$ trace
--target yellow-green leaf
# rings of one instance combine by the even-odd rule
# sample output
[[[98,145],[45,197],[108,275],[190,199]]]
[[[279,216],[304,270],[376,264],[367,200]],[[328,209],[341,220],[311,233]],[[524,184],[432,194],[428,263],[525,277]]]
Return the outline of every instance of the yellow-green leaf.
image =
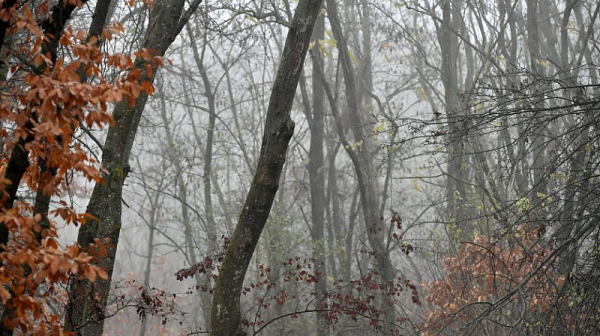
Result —
[[[352,52],[348,51],[349,55],[353,62],[354,62],[355,66],[358,66],[358,62],[356,58]]]
[[[429,101],[425,93],[423,88],[421,87],[419,87],[418,92],[424,101],[429,102]]]
[[[535,63],[536,63],[548,69],[549,68],[548,63],[549,62],[539,59],[535,59]]]
[[[419,187],[416,179],[413,179],[413,184],[415,188],[418,192],[422,192],[421,188]]]

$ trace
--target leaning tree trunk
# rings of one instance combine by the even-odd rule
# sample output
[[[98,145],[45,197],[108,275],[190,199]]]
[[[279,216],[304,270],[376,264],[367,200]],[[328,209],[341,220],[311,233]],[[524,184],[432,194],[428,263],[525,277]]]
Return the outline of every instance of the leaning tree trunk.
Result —
[[[96,185],[86,211],[96,219],[79,228],[78,243],[85,249],[97,239],[109,244],[108,255],[100,260],[99,265],[108,273],[108,280],[96,279],[93,284],[86,280],[73,280],[69,288],[69,302],[66,315],[66,327],[80,335],[103,335],[103,322],[110,286],[110,279],[112,275],[121,226],[121,208],[123,184],[129,170],[129,155],[138,125],[148,97],[147,92],[142,92],[133,105],[123,102],[116,105],[113,112],[115,126],[110,128],[103,150],[102,162],[105,169],[104,182]],[[185,0],[169,1],[156,1],[150,15],[150,24],[142,47],[153,51],[155,56],[163,56],[168,48],[175,39],[201,0],[195,0],[184,14]],[[143,75],[139,82],[146,81],[153,83],[157,71],[148,74],[145,70],[147,62],[139,58],[134,65]]]
[[[322,0],[301,0],[298,5],[288,33],[281,61],[273,87],[266,118],[260,156],[253,180],[224,260],[221,266],[220,273],[215,288],[212,305],[211,316],[212,328],[210,334],[214,336],[231,335],[244,335],[243,328],[241,324],[240,297],[246,272],[272,206],[279,185],[279,181],[289,143],[294,131],[294,123],[289,116],[315,21],[318,15]]]

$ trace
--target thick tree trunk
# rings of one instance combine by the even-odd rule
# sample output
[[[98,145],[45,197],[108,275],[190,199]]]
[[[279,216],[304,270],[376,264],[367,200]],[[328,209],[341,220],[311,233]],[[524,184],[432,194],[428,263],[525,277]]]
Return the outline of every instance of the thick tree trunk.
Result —
[[[279,181],[289,143],[294,131],[294,123],[290,117],[290,112],[312,32],[321,4],[322,0],[300,0],[290,27],[278,72],[273,87],[266,118],[260,156],[253,181],[225,258],[221,266],[220,274],[215,287],[212,306],[212,326],[210,334],[215,336],[243,334],[241,322],[240,299],[243,283],[247,269],[267,219],[279,185]]]
[[[129,156],[137,128],[148,97],[147,92],[142,92],[132,107],[127,101],[117,104],[113,112],[115,126],[110,128],[103,150],[102,162],[107,172],[104,176],[104,183],[96,184],[86,211],[96,219],[79,228],[78,243],[85,249],[97,239],[109,245],[108,255],[99,262],[99,266],[103,268],[109,276],[109,280],[97,279],[93,284],[86,280],[73,280],[69,287],[69,295],[70,301],[67,307],[66,326],[68,330],[76,331],[77,335],[87,336],[91,335],[98,336],[102,335],[105,312],[110,286],[110,279],[112,275],[121,226],[121,208],[123,183],[129,171]],[[156,1],[150,15],[150,24],[142,47],[154,52],[156,56],[162,56],[177,36],[201,0],[194,1],[185,13],[183,12],[185,0],[169,1]],[[140,59],[135,62],[134,68],[142,70],[143,77],[139,80],[153,83],[157,71],[149,75],[145,72],[146,61]]]

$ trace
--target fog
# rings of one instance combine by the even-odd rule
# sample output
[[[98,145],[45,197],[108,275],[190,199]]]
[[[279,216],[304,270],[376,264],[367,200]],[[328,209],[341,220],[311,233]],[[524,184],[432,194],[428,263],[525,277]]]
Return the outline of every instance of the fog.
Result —
[[[0,109],[3,209],[2,267],[4,334],[51,334],[49,326],[78,335],[554,335],[600,333],[598,304],[600,196],[597,191],[600,104],[598,19],[600,4],[589,0],[405,1],[353,0],[251,1],[87,1],[82,7],[38,0],[10,9],[24,16],[32,10],[34,23],[20,25],[20,17],[1,21],[10,25],[0,54],[4,101]],[[58,102],[30,77],[58,78],[49,88],[114,85],[117,99],[106,93]],[[57,255],[78,244],[90,259],[64,257],[79,266],[54,267],[45,255]],[[55,52],[41,39],[30,54],[23,49],[35,36],[34,24],[62,38]],[[98,179],[81,164],[49,158],[86,154],[85,167],[98,167]],[[85,63],[69,70],[77,79],[57,75],[61,65],[92,59]],[[60,12],[67,17],[66,28],[48,28]],[[37,309],[14,303],[20,296],[41,303]],[[90,39],[95,21],[101,22],[106,32]],[[61,209],[90,214],[70,221]],[[27,169],[14,178],[19,153]],[[18,99],[33,91],[36,103]],[[95,58],[82,55],[86,47],[98,53]],[[45,240],[59,241],[59,247],[50,250]],[[35,259],[17,258],[21,250]],[[36,55],[50,55],[40,64]],[[83,28],[82,36],[68,35]]]

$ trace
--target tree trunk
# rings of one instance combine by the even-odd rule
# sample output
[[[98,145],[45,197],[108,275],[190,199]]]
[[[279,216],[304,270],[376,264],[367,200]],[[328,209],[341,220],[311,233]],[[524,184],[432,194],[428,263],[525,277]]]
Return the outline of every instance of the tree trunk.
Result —
[[[438,34],[438,39],[442,53],[442,64],[441,68],[446,112],[448,117],[448,152],[447,185],[446,190],[448,222],[456,227],[455,234],[459,240],[469,240],[472,228],[466,224],[465,203],[466,193],[464,167],[465,165],[463,152],[464,148],[461,131],[465,128],[462,124],[466,121],[462,115],[462,108],[459,96],[459,83],[457,66],[458,54],[457,19],[453,20],[453,10],[456,3],[449,0],[444,0],[441,5],[442,9],[442,24]]]
[[[330,139],[328,147],[328,151],[327,158],[328,162],[327,195],[327,228],[330,246],[334,247],[334,251],[338,251],[345,249],[346,251],[351,250],[351,244],[345,244],[343,237],[344,231],[347,236],[349,231],[343,229],[343,220],[340,209],[340,203],[337,182],[337,171],[335,163],[339,147],[339,143],[333,144],[334,140]],[[339,278],[340,273],[344,273],[345,258],[343,254],[330,251],[329,256],[329,265],[331,269],[331,276],[335,279]],[[338,254],[339,264],[339,270],[337,269],[335,257]],[[312,80],[318,80],[318,77]]]
[[[217,113],[215,101],[215,94],[211,83],[203,63],[203,59],[198,52],[195,39],[191,33],[191,29],[187,29],[190,36],[190,41],[192,48],[195,62],[202,79],[205,93],[204,94],[207,99],[209,116],[206,139],[206,148],[204,154],[203,179],[204,189],[205,212],[208,232],[207,233],[208,244],[209,244],[207,252],[209,256],[216,253],[218,246],[216,228],[216,224],[214,218],[212,200],[211,187],[212,163],[213,153],[214,131]],[[206,46],[206,35],[203,41]]]
[[[538,120],[532,134],[530,134],[530,141],[532,149],[532,156],[533,186],[532,190],[533,204],[533,208],[535,212],[541,211],[542,202],[546,196],[546,191],[545,168],[546,162],[544,112],[540,111],[543,107],[543,87],[534,93],[531,99],[535,108],[541,112],[533,112],[533,118]],[[529,52],[530,67],[534,76],[544,76],[544,70],[541,57],[540,49],[538,17],[538,0],[527,0],[527,16],[526,20],[527,38],[527,45]]]
[[[241,322],[240,299],[245,274],[267,219],[277,191],[280,177],[289,143],[294,131],[294,123],[290,117],[290,112],[312,32],[321,4],[322,0],[301,0],[298,4],[294,17],[291,23],[278,72],[273,87],[266,118],[260,156],[253,181],[240,215],[238,223],[220,270],[220,274],[216,284],[213,298],[211,318],[212,326],[210,334],[215,336],[243,334]]]
[[[129,155],[141,116],[149,95],[143,90],[133,106],[125,101],[116,105],[113,112],[115,126],[110,128],[103,150],[102,163],[106,171],[104,182],[96,184],[86,211],[96,219],[81,227],[78,236],[78,243],[85,249],[98,239],[109,246],[108,255],[97,263],[108,273],[109,280],[97,279],[93,284],[86,280],[72,280],[69,287],[69,302],[66,315],[66,327],[78,335],[86,336],[91,335],[98,336],[102,335],[105,312],[110,286],[110,279],[112,275],[121,226],[121,208],[123,183],[129,171]],[[150,24],[143,44],[144,48],[154,51],[154,56],[162,56],[177,36],[201,0],[194,1],[185,13],[183,12],[185,0],[169,1],[156,1],[150,15]],[[147,62],[139,58],[133,67],[140,70],[143,75],[140,81],[154,82],[156,71],[149,75],[145,70]]]
[[[369,149],[374,147],[372,138],[364,133],[365,124],[362,120],[356,97],[357,92],[353,66],[347,44],[338,16],[336,0],[327,0],[327,9],[333,33],[336,40],[343,71],[346,90],[346,96],[352,124],[351,126],[354,134],[354,140],[356,144],[361,143],[361,145],[353,146],[344,139],[342,143],[350,156],[358,179],[365,229],[372,250],[377,254],[377,266],[381,274],[383,282],[387,282],[393,279],[394,272],[389,259],[389,255],[384,243],[383,230],[379,208],[377,183],[372,162],[373,159]],[[339,114],[332,96],[328,93],[330,103],[332,111],[336,111],[336,119],[340,122]],[[327,88],[325,92],[331,92]],[[321,78],[325,81],[322,73]],[[352,147],[356,147],[355,151]]]
[[[198,262],[196,255],[196,245],[194,241],[192,222],[190,218],[189,209],[190,206],[187,199],[188,191],[187,185],[184,179],[184,165],[180,157],[177,152],[177,147],[174,140],[173,135],[175,131],[169,127],[169,120],[173,120],[167,116],[167,108],[164,93],[161,89],[157,94],[160,101],[161,113],[161,117],[165,130],[167,141],[167,151],[169,160],[174,164],[176,172],[177,194],[177,198],[180,204],[181,210],[181,215],[184,233],[184,241],[185,249],[183,249],[189,268]],[[207,311],[209,315],[210,298],[206,299],[209,294],[199,291],[199,295],[203,316],[205,320],[205,324],[209,326],[209,321],[207,318]],[[194,279],[198,288],[206,285],[200,274],[195,274]],[[208,252],[206,256],[212,256],[215,252]],[[190,118],[194,117],[190,113]]]
[[[154,238],[159,219],[159,210],[162,206],[161,192],[156,190],[162,190],[164,186],[165,175],[161,176],[158,185],[155,190],[151,190],[143,174],[142,173],[141,178],[142,185],[150,203],[150,217],[148,221],[146,221],[149,230],[145,259],[145,265],[143,279],[143,284],[148,288],[152,288],[150,281],[152,266],[152,261],[155,247],[154,244]],[[138,334],[140,336],[145,336],[149,323],[149,319],[146,315],[141,322],[142,325]],[[143,169],[137,157],[138,168]],[[163,168],[164,166],[164,160],[163,162]]]
[[[312,122],[310,126],[311,138],[310,142],[308,170],[309,176],[312,228],[311,235],[313,246],[314,268],[319,280],[315,284],[315,290],[318,296],[327,291],[327,277],[325,263],[326,256],[325,249],[324,229],[325,211],[325,174],[324,145],[324,93],[322,81],[317,80],[317,72],[323,70],[323,59],[318,52],[317,55],[313,60],[313,87]],[[323,336],[328,334],[328,326],[324,315],[318,313],[316,316],[317,326],[317,335]],[[313,35],[314,39],[323,39],[325,30],[324,23],[324,16],[319,16],[316,23]],[[317,305],[320,306],[321,300],[317,299]],[[321,70],[316,69],[318,66]]]

